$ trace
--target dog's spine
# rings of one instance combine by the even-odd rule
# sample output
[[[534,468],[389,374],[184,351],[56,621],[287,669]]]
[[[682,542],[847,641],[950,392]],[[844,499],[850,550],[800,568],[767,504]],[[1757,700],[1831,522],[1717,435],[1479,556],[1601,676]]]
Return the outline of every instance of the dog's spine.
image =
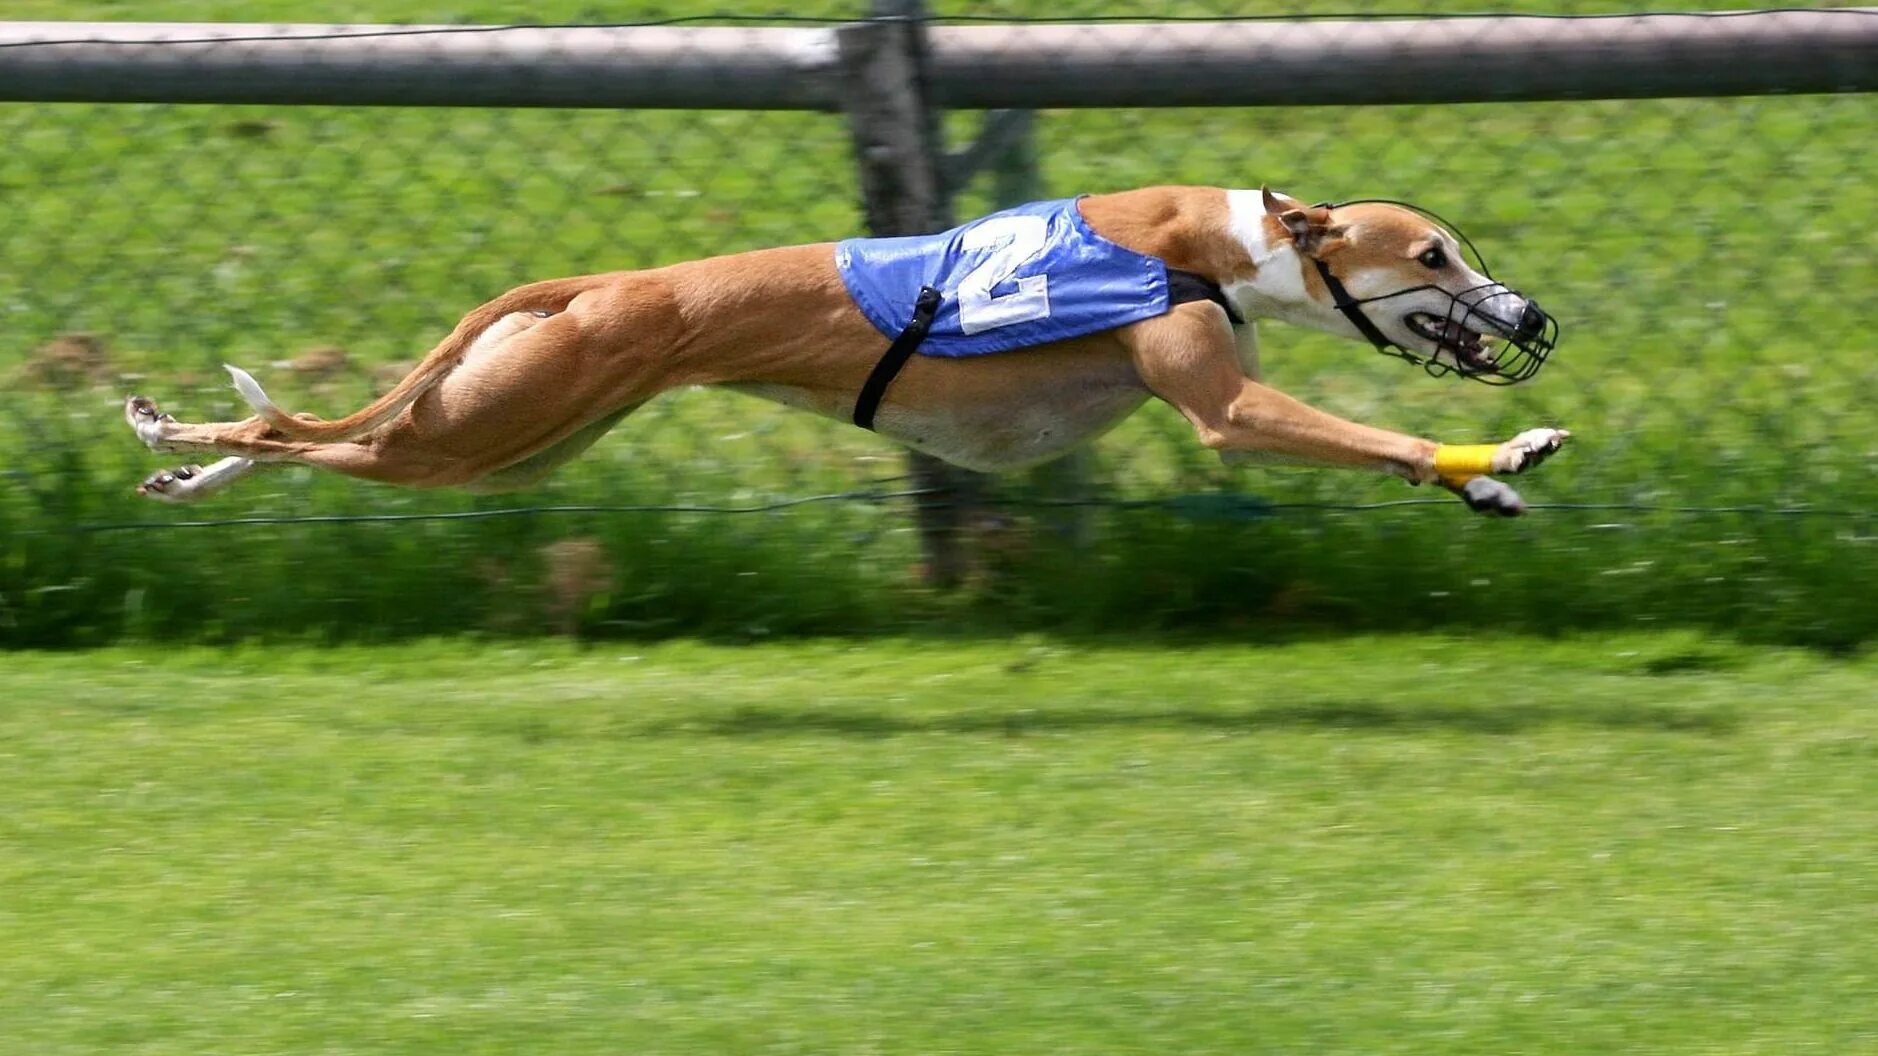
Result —
[[[385,425],[450,373],[461,361],[477,337],[507,315],[520,311],[542,311],[561,313],[577,295],[613,282],[617,275],[590,275],[539,282],[519,287],[471,311],[417,367],[388,392],[364,408],[339,420],[327,420],[290,415],[274,404],[257,381],[243,369],[228,365],[236,390],[266,424],[291,438],[316,442],[341,442],[363,436]]]

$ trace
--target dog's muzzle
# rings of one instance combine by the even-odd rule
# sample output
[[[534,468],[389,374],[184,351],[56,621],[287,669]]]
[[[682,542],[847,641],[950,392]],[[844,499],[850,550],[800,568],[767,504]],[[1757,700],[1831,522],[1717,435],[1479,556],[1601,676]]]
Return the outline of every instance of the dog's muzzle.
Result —
[[[1534,377],[1558,342],[1559,323],[1534,302],[1494,282],[1449,296],[1447,313],[1415,312],[1406,317],[1406,325],[1447,354],[1447,358],[1421,355],[1393,344],[1378,349],[1420,365],[1434,376],[1455,373],[1491,384],[1514,384]],[[1413,292],[1442,291],[1429,285],[1359,302],[1353,300],[1344,312],[1361,311],[1360,305]]]
[[[1456,234],[1489,282],[1454,294],[1434,284],[1419,285],[1368,298],[1354,298],[1321,259],[1312,259],[1337,308],[1377,350],[1423,367],[1435,377],[1452,373],[1488,384],[1511,385],[1535,377],[1557,344],[1560,330],[1557,320],[1531,300],[1495,281],[1470,240],[1451,224],[1425,209],[1389,199],[1361,199],[1350,202],[1322,204],[1332,208],[1363,202],[1380,202],[1404,207],[1426,215]],[[1419,312],[1409,314],[1406,325],[1448,354],[1446,358],[1414,352],[1389,339],[1369,317],[1362,306],[1431,291],[1449,299],[1445,313]],[[1488,346],[1488,340],[1499,341],[1497,347]]]

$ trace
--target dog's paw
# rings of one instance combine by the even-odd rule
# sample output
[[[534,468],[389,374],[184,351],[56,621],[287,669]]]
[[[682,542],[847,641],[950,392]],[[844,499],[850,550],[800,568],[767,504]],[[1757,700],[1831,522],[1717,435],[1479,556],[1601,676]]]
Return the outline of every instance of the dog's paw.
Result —
[[[142,442],[152,450],[166,450],[165,443],[171,428],[177,423],[174,417],[159,410],[154,402],[144,397],[134,395],[127,398],[125,405],[125,418]]]
[[[1559,450],[1572,435],[1568,430],[1548,428],[1528,429],[1498,446],[1493,453],[1491,461],[1492,473],[1518,474],[1537,466]]]
[[[1527,510],[1521,496],[1509,485],[1485,476],[1473,478],[1455,490],[1471,510],[1491,516],[1514,517],[1523,515]]]
[[[188,465],[154,473],[141,482],[136,489],[138,495],[167,503],[182,503],[189,502],[204,471],[201,465]]]

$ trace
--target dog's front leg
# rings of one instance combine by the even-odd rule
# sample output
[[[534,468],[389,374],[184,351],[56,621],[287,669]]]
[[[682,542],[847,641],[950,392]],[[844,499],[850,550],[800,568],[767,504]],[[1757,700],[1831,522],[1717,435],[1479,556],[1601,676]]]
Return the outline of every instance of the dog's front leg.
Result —
[[[1200,301],[1120,331],[1141,377],[1152,391],[1184,413],[1205,445],[1223,453],[1246,453],[1259,460],[1367,469],[1393,474],[1413,483],[1442,483],[1480,512],[1512,516],[1524,512],[1524,504],[1510,487],[1489,477],[1489,473],[1517,473],[1541,462],[1570,436],[1562,430],[1531,430],[1500,446],[1453,446],[1344,420],[1246,377],[1232,332],[1219,308]]]
[[[1207,447],[1223,452],[1245,452],[1259,458],[1292,463],[1367,469],[1394,474],[1415,483],[1436,481],[1435,458],[1439,443],[1345,420],[1310,406],[1248,377],[1239,359],[1239,348],[1221,310],[1208,302],[1193,302],[1119,332],[1133,359],[1138,374],[1151,391],[1183,412]]]
[[[1256,382],[1263,380],[1259,338],[1256,320],[1250,319],[1244,323],[1233,327],[1233,335],[1235,343],[1235,355],[1244,376]]]

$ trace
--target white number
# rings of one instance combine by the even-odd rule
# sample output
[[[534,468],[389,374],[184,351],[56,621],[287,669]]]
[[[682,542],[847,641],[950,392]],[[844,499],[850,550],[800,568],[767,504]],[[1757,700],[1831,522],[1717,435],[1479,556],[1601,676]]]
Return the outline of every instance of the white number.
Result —
[[[966,250],[978,250],[1004,243],[962,279],[958,287],[960,327],[966,335],[1049,317],[1048,279],[1043,274],[1016,279],[1017,291],[999,296],[992,295],[993,288],[1011,278],[1016,269],[1042,251],[1047,237],[1047,223],[1041,216],[1017,215],[991,219],[969,230],[959,245]]]

